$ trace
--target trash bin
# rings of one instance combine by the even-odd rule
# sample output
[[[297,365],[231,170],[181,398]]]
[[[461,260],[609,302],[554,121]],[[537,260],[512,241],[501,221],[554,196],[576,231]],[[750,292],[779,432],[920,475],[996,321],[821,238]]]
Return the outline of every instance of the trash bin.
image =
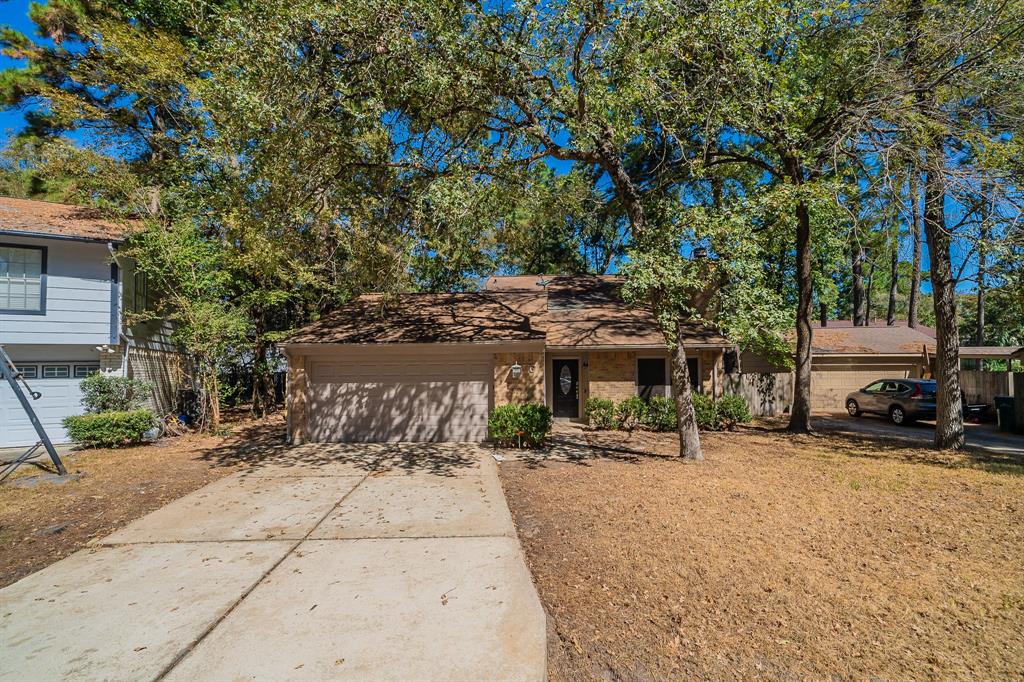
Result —
[[[1011,396],[994,396],[994,402],[997,415],[998,430],[1001,432],[1012,432],[1014,425],[1014,398]]]

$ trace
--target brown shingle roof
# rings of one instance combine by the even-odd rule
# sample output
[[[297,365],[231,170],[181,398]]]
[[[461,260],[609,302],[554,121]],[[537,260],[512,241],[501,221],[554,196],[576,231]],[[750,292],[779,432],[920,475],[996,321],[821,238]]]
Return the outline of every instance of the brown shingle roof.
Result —
[[[630,307],[621,298],[622,278],[548,276],[545,286],[535,285],[541,278],[537,276],[492,278],[484,290],[475,293],[427,294],[402,294],[386,302],[381,295],[365,295],[337,309],[320,320],[296,332],[285,343],[306,344],[317,343],[369,344],[380,343],[435,343],[541,341],[550,347],[585,348],[621,346],[664,347],[665,339],[653,315],[647,309]],[[689,346],[731,346],[730,342],[711,328],[693,323],[685,343]]]
[[[622,297],[623,278],[610,276],[596,277],[552,277],[548,287],[548,322],[547,345],[554,347],[665,346],[665,338],[653,314],[646,308],[629,306]],[[694,323],[687,325],[688,333],[683,346],[728,346],[732,344],[714,329],[704,325]]]
[[[0,234],[12,234],[103,241],[123,241],[127,232],[127,225],[122,225],[103,219],[99,211],[93,208],[41,201],[8,197],[0,197]]]
[[[858,327],[834,324],[830,321],[828,327],[813,327],[812,348],[815,354],[874,354],[885,355],[920,354],[926,346],[930,354],[934,354],[936,346],[934,338],[921,330],[904,326],[862,326]]]
[[[543,325],[544,294],[505,292],[429,294],[425,293],[402,294],[386,302],[383,296],[375,294],[364,295],[336,309],[320,320],[301,329],[286,341],[297,344],[330,343],[353,344],[491,342],[514,341],[543,341],[545,334]]]

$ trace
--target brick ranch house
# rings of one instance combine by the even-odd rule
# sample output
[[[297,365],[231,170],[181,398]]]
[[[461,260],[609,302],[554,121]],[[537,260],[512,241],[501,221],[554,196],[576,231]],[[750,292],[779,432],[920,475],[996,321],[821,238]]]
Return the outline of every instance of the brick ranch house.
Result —
[[[480,292],[443,294],[401,294],[385,308],[379,295],[363,295],[294,334],[281,346],[289,361],[289,436],[292,441],[401,441],[486,440],[488,414],[493,407],[512,402],[546,403],[558,419],[581,419],[587,398],[620,400],[635,395],[670,395],[670,384],[665,339],[650,312],[625,305],[621,297],[621,277],[514,276],[490,278]],[[684,340],[694,390],[721,395],[727,351],[735,358],[735,346],[714,330],[694,324]]]
[[[580,420],[589,397],[619,401],[631,396],[671,395],[666,339],[649,311],[628,306],[621,297],[622,278],[611,276],[490,277],[480,292],[400,295],[386,304],[380,295],[363,295],[301,330],[280,345],[289,362],[288,432],[291,442],[486,440],[488,413],[496,406],[517,401],[548,404],[557,419]],[[934,354],[935,338],[925,330],[905,327],[856,327],[842,320],[814,330],[812,409],[841,412],[846,394],[880,377],[911,377],[923,374],[925,352]],[[792,373],[747,352],[737,357],[737,347],[712,328],[693,323],[684,339],[693,390],[716,397],[728,392],[744,395],[757,414],[782,414],[792,401]]]

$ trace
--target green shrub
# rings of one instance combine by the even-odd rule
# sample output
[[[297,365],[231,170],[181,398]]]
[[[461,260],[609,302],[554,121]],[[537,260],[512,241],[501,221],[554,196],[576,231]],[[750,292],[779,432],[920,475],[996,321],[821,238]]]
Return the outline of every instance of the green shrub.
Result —
[[[612,430],[619,428],[619,422],[616,409],[613,401],[607,399],[595,398],[591,398],[587,400],[585,408],[585,415],[590,425],[597,429]]]
[[[753,418],[749,407],[746,401],[741,395],[725,395],[716,402],[716,409],[720,426],[725,429],[730,430],[734,429],[736,425],[750,422]]]
[[[91,375],[82,380],[80,384],[83,396],[81,402],[88,413],[123,412],[137,410],[149,396],[154,386],[151,382],[127,378],[99,372]]]
[[[488,423],[491,436],[498,444],[519,447],[539,447],[552,427],[552,414],[549,407],[539,404],[508,404],[495,407],[491,412]]]
[[[632,430],[643,425],[647,418],[647,404],[643,399],[638,396],[632,396],[620,402],[616,410],[621,429]]]
[[[703,394],[693,392],[691,395],[697,425],[700,430],[709,431],[715,431],[720,430],[721,426],[716,405],[713,399]]]
[[[63,423],[72,441],[88,447],[124,447],[142,442],[144,433],[155,425],[155,415],[148,408],[130,411],[105,412],[67,417]]]
[[[674,399],[660,396],[652,396],[648,402],[643,426],[654,431],[671,431],[676,429],[678,423],[676,406]]]

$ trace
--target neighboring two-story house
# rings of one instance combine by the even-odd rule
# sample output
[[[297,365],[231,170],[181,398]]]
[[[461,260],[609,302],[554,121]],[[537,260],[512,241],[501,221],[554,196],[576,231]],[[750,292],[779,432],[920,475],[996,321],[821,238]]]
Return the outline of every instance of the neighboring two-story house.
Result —
[[[83,413],[79,384],[88,374],[103,371],[149,380],[155,384],[148,406],[162,414],[174,409],[177,390],[182,380],[183,358],[170,341],[170,327],[166,322],[126,325],[126,314],[145,311],[152,301],[146,280],[118,250],[124,242],[127,226],[104,221],[94,209],[40,201],[0,197],[0,342],[35,391],[43,394],[32,405],[54,443],[68,440],[61,421],[67,416]],[[10,387],[4,381],[0,386],[0,447],[27,445],[37,441],[36,433]]]

